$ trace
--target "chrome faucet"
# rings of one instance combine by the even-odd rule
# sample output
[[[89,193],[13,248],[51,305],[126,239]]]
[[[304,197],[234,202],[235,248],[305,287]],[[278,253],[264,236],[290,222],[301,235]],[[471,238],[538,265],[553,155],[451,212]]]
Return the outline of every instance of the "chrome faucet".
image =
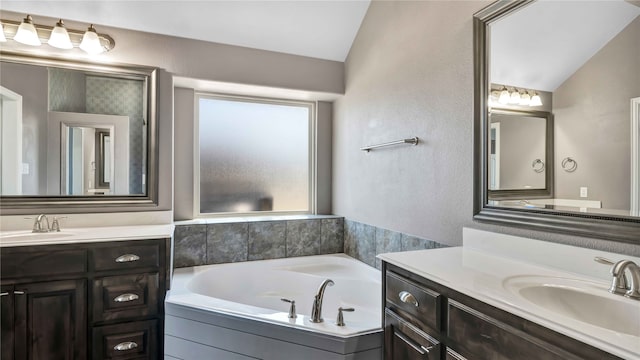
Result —
[[[43,233],[51,231],[50,226],[47,216],[44,214],[39,214],[35,219],[32,232],[35,233]],[[43,223],[42,222],[43,219],[46,220],[46,227],[43,227]]]
[[[603,264],[612,265],[611,271],[612,279],[612,283],[609,289],[610,293],[623,295],[630,298],[640,300],[640,267],[631,260],[621,260],[615,263],[613,261],[600,257],[594,257],[595,261]],[[626,275],[626,270],[629,269],[630,279]]]
[[[320,286],[314,298],[314,300],[311,313],[311,317],[310,321],[314,323],[319,323],[323,322],[322,313],[322,304],[325,290],[327,286],[333,286],[334,282],[330,279],[325,279]]]
[[[640,299],[640,267],[631,260],[621,260],[614,264],[611,270],[611,273],[614,279],[610,291],[616,293],[611,290],[618,290],[613,286],[618,284],[617,279],[623,277],[628,268],[630,275],[630,281],[627,288],[628,290],[623,296],[634,299]]]

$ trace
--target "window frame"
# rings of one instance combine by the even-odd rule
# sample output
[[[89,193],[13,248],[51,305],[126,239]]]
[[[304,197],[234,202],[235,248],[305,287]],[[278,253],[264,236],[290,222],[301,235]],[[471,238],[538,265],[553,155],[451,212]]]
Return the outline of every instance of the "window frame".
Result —
[[[196,91],[194,95],[193,171],[193,210],[194,218],[202,218],[252,216],[309,215],[317,215],[317,209],[317,102],[288,99],[259,97],[243,95]],[[200,118],[200,102],[202,98],[209,99],[261,104],[294,106],[308,108],[309,117],[308,122],[308,201],[309,209],[302,211],[261,211],[204,213],[200,212]]]

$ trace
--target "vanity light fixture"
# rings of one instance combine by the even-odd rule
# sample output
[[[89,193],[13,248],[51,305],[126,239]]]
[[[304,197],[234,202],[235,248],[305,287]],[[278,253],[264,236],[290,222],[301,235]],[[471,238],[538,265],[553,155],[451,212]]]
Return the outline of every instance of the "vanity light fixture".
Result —
[[[103,48],[97,33],[92,23],[82,37],[82,41],[79,46],[79,48],[90,54],[95,55],[104,52],[104,48]]]
[[[530,105],[531,101],[531,98],[528,92],[525,91],[524,93],[520,95],[520,100],[518,104],[523,106],[527,106]]]
[[[27,15],[19,26],[17,31],[13,39],[18,42],[28,45],[33,46],[39,46],[42,44],[39,38],[36,28],[33,23],[32,15]]]
[[[520,94],[518,90],[514,88],[510,95],[509,102],[511,104],[519,104],[520,102]]]
[[[530,104],[528,105],[533,106],[541,106],[542,104],[541,97],[537,94],[539,93],[534,93],[534,94],[531,98]]]
[[[0,20],[0,24],[2,27],[2,33],[0,33],[0,42],[11,40],[24,44],[35,46],[42,45],[42,41],[47,41],[47,44],[58,49],[71,50],[75,48],[79,48],[91,55],[99,54],[112,49],[115,45],[115,41],[109,35],[97,33],[93,24],[85,31],[70,29],[66,28],[62,18],[57,22],[54,27],[43,25],[34,24],[31,15],[27,15],[25,19],[21,22],[9,20]]]
[[[52,31],[48,41],[48,44],[54,47],[62,49],[72,49],[73,45],[71,41],[62,19],[60,19],[56,24]]]
[[[510,100],[510,96],[509,92],[506,87],[503,87],[502,91],[500,93],[498,101],[501,104],[508,104]]]

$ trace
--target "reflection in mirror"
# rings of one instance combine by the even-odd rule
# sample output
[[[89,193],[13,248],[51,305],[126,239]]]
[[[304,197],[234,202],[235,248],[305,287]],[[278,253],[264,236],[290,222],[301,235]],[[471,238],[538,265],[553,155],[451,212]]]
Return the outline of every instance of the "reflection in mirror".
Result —
[[[634,243],[640,243],[640,114],[640,7],[637,1],[614,0],[606,1],[524,1],[496,1],[474,15],[475,85],[475,186],[474,219],[505,225]],[[505,138],[502,119],[497,127],[495,114],[499,111],[526,111],[547,112],[553,120],[546,125],[553,135],[552,147],[546,149],[544,164],[536,157],[522,162],[534,170],[546,174],[550,193],[533,196],[528,191],[540,191],[533,179],[518,179],[516,184],[504,183],[503,175],[517,169],[497,157],[504,154]],[[534,147],[529,139],[513,151],[524,151],[523,147]],[[540,100],[533,101],[533,95],[540,95]]]
[[[509,113],[497,111],[493,111],[489,114],[490,124],[490,137],[489,190],[541,189],[546,188],[545,179],[546,155],[545,149],[546,145],[546,118],[530,116],[527,114]]]
[[[62,62],[16,61],[10,57],[3,56],[0,63],[0,104],[2,108],[2,185],[0,193],[6,201],[8,196],[48,197],[55,196],[147,196],[148,129],[149,117],[150,77],[154,73],[149,69],[110,68],[85,64],[74,69],[72,64]]]
[[[536,126],[532,120],[507,122],[513,115],[496,114],[496,109],[523,109],[524,102],[489,101],[489,140],[488,179],[489,200],[496,199],[494,190],[541,189],[545,172],[553,171],[553,191],[542,201],[523,193],[508,198],[522,200],[522,204],[536,204],[557,210],[631,216],[632,188],[640,186],[631,176],[631,138],[629,132],[631,121],[630,100],[640,95],[640,71],[638,67],[640,48],[640,7],[621,0],[603,2],[562,2],[540,1],[531,2],[489,24],[489,89],[504,88],[512,91],[519,89],[521,94],[550,94],[542,103],[554,116],[555,151],[553,155],[555,167],[550,169],[551,163],[544,162],[542,121]],[[520,41],[522,28],[536,28],[535,41]]]

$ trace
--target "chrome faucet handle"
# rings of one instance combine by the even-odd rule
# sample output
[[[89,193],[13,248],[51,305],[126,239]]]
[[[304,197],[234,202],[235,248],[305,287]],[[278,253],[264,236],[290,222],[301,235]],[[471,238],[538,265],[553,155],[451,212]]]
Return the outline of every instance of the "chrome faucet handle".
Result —
[[[284,299],[286,298],[281,298],[281,301],[286,302],[291,304],[289,310],[288,318],[290,319],[294,319],[297,318],[295,302],[294,300]]]
[[[356,310],[353,308],[345,308],[339,307],[338,312],[337,320],[336,321],[336,325],[341,327],[344,326],[345,326],[345,324],[343,316],[343,312],[353,312]]]
[[[52,221],[50,231],[53,231],[60,232],[60,227],[59,220],[67,218],[68,217],[58,217],[54,216]]]
[[[611,285],[609,291],[610,293],[623,295],[630,289],[628,280],[625,273],[623,272],[620,274],[613,274],[613,266],[611,272],[613,276]],[[593,260],[601,264],[609,265],[614,266],[616,263],[606,258],[601,257],[597,256]]]

